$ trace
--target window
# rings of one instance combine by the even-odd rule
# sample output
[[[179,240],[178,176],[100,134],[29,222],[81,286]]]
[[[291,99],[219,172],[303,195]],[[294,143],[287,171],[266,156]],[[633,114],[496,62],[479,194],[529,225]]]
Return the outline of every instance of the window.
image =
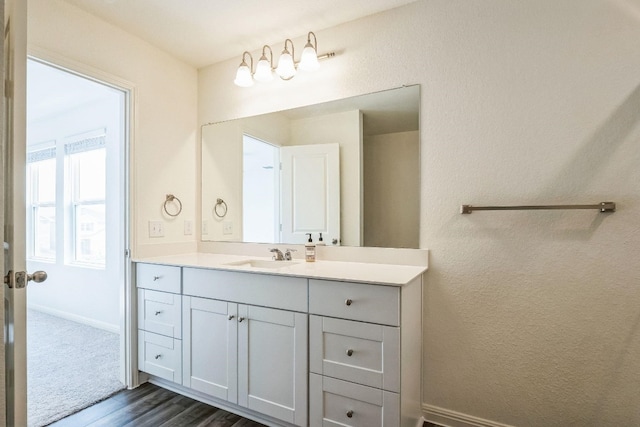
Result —
[[[28,244],[31,257],[41,260],[55,261],[56,254],[56,147],[49,147],[30,152],[27,161],[28,192],[27,197],[28,204],[29,240]]]
[[[105,264],[106,240],[105,201],[106,187],[106,149],[104,145],[104,136],[100,136],[65,145],[69,178],[71,185],[71,222],[73,226],[73,262],[103,265]]]
[[[106,201],[106,138],[103,132],[97,136],[79,138],[58,147],[64,150],[64,156],[56,156],[56,142],[47,144],[47,148],[33,150],[28,155],[28,221],[29,257],[37,260],[56,261],[56,233],[62,232],[64,236],[64,251],[67,255],[65,261],[69,263],[86,265],[94,267],[104,267],[106,260],[106,219],[105,215]],[[56,192],[64,188],[64,196]],[[60,228],[64,226],[65,230],[56,230],[56,223]],[[62,251],[62,245],[57,252]]]

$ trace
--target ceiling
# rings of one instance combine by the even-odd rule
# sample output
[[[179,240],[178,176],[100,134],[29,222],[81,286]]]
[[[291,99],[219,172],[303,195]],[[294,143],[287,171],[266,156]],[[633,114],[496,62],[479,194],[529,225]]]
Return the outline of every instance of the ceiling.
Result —
[[[145,40],[197,68],[205,66],[235,57],[240,58],[242,52],[258,50],[265,44],[273,45],[283,43],[286,38],[302,37],[310,31],[317,31],[416,1],[412,0],[120,0],[64,0]]]

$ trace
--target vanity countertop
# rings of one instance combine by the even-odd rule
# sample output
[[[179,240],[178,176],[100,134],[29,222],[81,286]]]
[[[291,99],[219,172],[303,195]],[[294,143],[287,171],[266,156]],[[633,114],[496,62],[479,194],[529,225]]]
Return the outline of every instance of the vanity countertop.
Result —
[[[306,262],[301,259],[295,259],[296,264],[290,264],[275,268],[260,268],[247,265],[229,265],[229,263],[236,263],[247,260],[255,260],[259,259],[267,261],[271,259],[267,257],[262,258],[237,255],[202,253],[193,253],[189,254],[172,255],[134,259],[134,262],[158,264],[241,272],[277,275],[343,281],[358,282],[396,286],[401,286],[407,284],[427,270],[427,266],[416,266],[389,264],[317,260],[313,262]]]

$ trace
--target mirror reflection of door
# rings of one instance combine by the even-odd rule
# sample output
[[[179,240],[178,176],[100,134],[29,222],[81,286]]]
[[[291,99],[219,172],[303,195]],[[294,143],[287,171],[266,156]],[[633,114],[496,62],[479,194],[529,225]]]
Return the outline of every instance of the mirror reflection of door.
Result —
[[[248,135],[243,134],[243,158],[242,237],[243,241],[258,242],[279,242],[279,225],[280,221],[279,202],[279,148],[271,144]]]
[[[281,147],[282,179],[281,197],[282,201],[282,223],[281,242],[304,244],[307,240],[307,233],[311,234],[313,241],[317,243],[321,232],[325,243],[340,244],[340,178],[339,147],[338,143]]]

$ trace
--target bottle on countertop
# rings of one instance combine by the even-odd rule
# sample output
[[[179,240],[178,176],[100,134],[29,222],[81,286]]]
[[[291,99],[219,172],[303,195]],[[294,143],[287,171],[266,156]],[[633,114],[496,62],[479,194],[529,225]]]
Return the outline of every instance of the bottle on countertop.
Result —
[[[324,246],[325,244],[325,242],[323,240],[322,233],[319,233],[319,240],[318,238],[317,246]]]
[[[305,245],[305,258],[306,262],[315,262],[316,254],[316,247],[314,243],[313,242],[311,233],[307,233],[305,234],[309,236],[307,243]]]

